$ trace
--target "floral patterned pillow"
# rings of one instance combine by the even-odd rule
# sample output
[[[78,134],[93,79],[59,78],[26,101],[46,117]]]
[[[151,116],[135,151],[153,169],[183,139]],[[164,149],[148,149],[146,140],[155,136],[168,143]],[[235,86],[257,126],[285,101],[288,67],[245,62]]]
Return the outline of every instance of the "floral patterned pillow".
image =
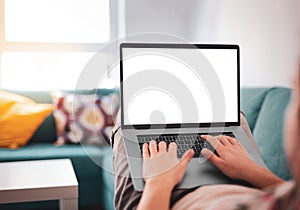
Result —
[[[58,138],[56,142],[57,145],[70,144],[74,143],[103,145],[109,140],[112,128],[113,128],[117,111],[119,107],[119,103],[117,94],[110,94],[105,96],[101,96],[95,93],[89,94],[70,93],[59,91],[53,91],[52,96],[53,102],[55,106],[53,113],[56,123]]]

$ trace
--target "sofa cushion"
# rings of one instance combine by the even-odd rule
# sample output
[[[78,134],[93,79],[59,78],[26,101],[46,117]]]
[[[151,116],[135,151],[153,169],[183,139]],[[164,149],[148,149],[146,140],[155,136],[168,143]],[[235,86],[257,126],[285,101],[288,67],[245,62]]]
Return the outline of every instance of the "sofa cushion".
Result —
[[[106,149],[90,145],[86,145],[83,147],[80,145],[70,145],[56,146],[51,143],[41,143],[39,144],[29,144],[25,147],[14,150],[4,149],[0,149],[1,156],[0,157],[0,162],[15,161],[35,160],[50,159],[54,159],[67,158],[71,159],[75,171],[78,178],[82,179],[99,177],[100,171],[101,169],[98,165],[100,164],[102,156],[102,151]],[[93,161],[99,161],[97,164]]]
[[[49,116],[53,110],[53,105],[49,104],[40,104],[35,102],[27,97],[17,94],[8,91],[0,90],[0,125],[1,129],[0,136],[0,147],[14,149],[26,145],[31,138],[47,116]]]
[[[113,191],[114,187],[113,171],[112,164],[112,149],[108,150],[108,148],[103,155],[101,166],[103,171],[103,181],[105,186],[108,190]]]
[[[250,128],[253,133],[253,129],[254,131],[256,121],[258,116],[263,102],[266,95],[270,89],[268,88],[242,88],[241,91],[241,109],[245,114]]]
[[[62,91],[53,91],[52,94],[55,109],[53,113],[55,120],[57,129],[58,139],[56,142],[57,145],[66,144],[91,144],[102,145],[108,141],[114,124],[114,117],[116,115],[119,105],[118,98],[114,93],[107,96],[101,96],[94,94],[96,93],[89,94],[67,93]]]
[[[103,156],[102,163],[102,176],[104,193],[104,197],[105,199],[103,204],[106,210],[107,209],[114,209],[114,180],[112,164],[112,151],[110,148],[108,151],[108,148],[106,152]]]
[[[270,170],[274,173],[280,177],[284,179],[290,179],[290,174],[286,160],[284,150],[284,139],[283,135],[284,129],[284,116],[286,108],[289,102],[291,93],[290,89],[284,88],[272,88],[266,96],[257,120],[253,134],[257,145],[263,159]]]

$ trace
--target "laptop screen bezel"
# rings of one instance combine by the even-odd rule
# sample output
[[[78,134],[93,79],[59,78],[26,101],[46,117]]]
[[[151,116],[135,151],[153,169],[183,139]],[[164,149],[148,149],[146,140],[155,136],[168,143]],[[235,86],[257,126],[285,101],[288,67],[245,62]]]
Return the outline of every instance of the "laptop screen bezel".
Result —
[[[210,127],[217,127],[240,126],[240,115],[239,117],[240,111],[240,49],[239,45],[233,44],[173,44],[167,43],[169,44],[155,43],[121,43],[119,48],[120,56],[120,100],[121,104],[120,108],[121,120],[121,129],[147,129],[151,128],[155,129],[164,128],[189,128]],[[123,84],[123,51],[122,53],[123,48],[178,48],[189,49],[193,48],[202,49],[233,49],[237,50],[237,105],[238,109],[236,114],[238,120],[235,122],[225,122],[203,123],[183,123],[161,124],[142,124],[124,125],[124,121]]]

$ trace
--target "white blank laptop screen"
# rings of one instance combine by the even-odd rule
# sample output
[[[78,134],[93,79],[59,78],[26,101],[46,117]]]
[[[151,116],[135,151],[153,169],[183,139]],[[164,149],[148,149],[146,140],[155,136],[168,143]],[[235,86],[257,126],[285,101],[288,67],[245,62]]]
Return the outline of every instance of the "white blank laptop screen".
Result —
[[[122,47],[123,67],[123,107],[124,125],[159,124],[211,123],[228,122],[238,122],[238,66],[237,59],[238,53],[237,49],[212,49],[180,48],[144,48]],[[213,104],[212,93],[220,97],[218,104]],[[214,113],[222,113],[215,116]]]

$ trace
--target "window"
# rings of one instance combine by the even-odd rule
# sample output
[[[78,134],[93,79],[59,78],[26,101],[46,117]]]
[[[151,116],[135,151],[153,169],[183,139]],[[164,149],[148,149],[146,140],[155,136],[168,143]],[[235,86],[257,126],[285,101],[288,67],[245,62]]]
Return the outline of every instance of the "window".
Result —
[[[93,53],[79,52],[8,52],[3,53],[1,58],[2,70],[1,74],[2,80],[1,84],[3,88],[12,89],[16,89],[20,90],[24,89],[31,90],[71,89],[75,89],[77,80],[84,66],[93,55]]]
[[[2,88],[9,89],[34,90],[69,89],[74,89],[78,78],[85,65],[89,60],[103,45],[117,37],[117,29],[118,25],[115,21],[119,18],[113,17],[117,15],[116,4],[109,0],[0,0],[0,84]]]

